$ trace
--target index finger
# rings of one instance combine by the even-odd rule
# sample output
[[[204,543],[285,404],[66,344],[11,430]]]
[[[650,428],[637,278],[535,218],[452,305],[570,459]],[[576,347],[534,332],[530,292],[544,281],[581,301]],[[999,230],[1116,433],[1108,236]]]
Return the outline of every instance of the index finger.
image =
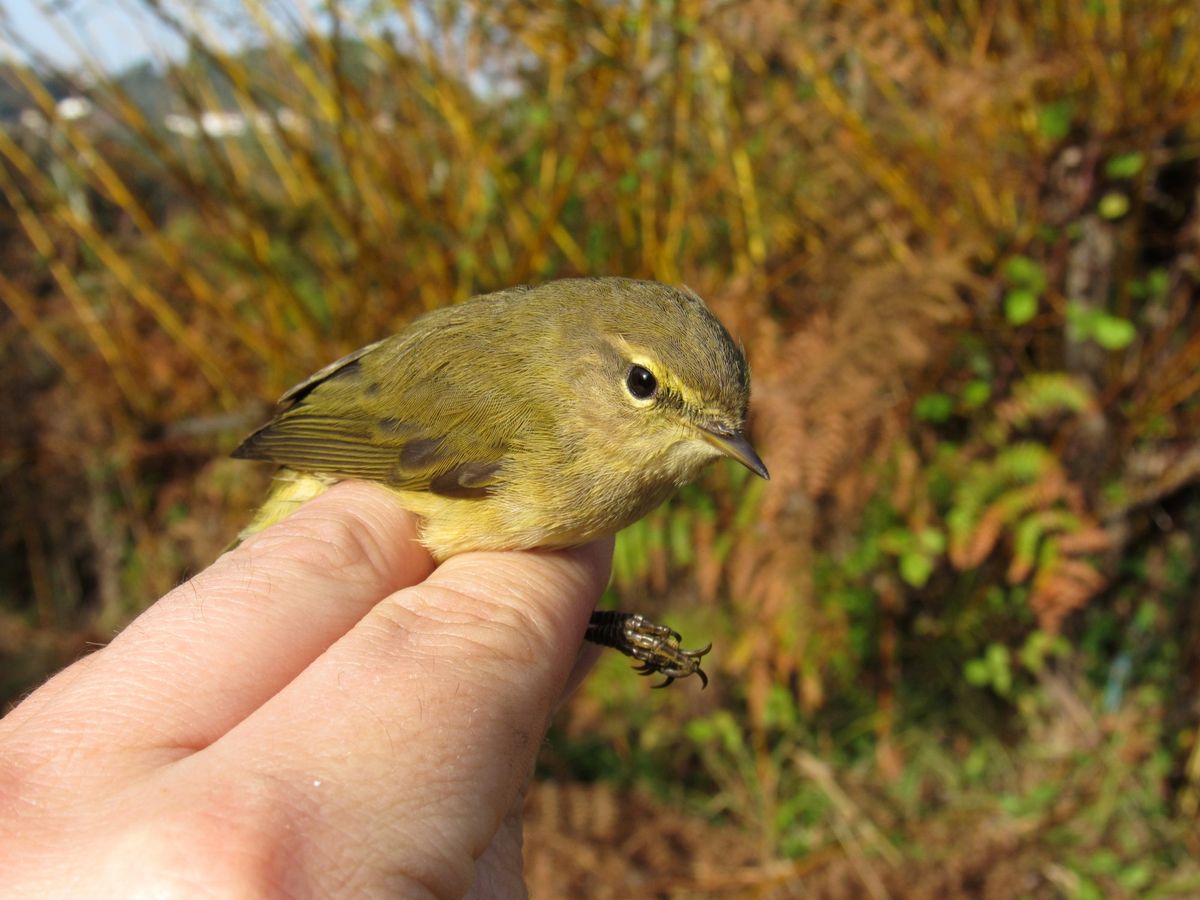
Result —
[[[285,810],[288,834],[300,843],[287,857],[325,895],[375,894],[386,884],[393,894],[406,896],[417,887],[435,896],[461,896],[471,884],[475,864],[530,775],[552,712],[576,660],[589,616],[609,576],[612,539],[569,550],[463,554],[447,561],[423,583],[391,594],[285,689],[210,748],[182,762],[178,774],[201,772],[218,796],[245,795],[245,784],[256,784],[273,802],[256,806],[258,813]]]
[[[63,673],[11,713],[9,727],[19,726],[22,715],[55,716],[85,741],[103,744],[107,749],[205,747],[268,700],[345,633],[381,599],[396,590],[421,581],[434,567],[429,555],[417,541],[416,521],[384,488],[364,483],[343,483],[304,505],[287,519],[255,536],[159,600],[78,670]]]

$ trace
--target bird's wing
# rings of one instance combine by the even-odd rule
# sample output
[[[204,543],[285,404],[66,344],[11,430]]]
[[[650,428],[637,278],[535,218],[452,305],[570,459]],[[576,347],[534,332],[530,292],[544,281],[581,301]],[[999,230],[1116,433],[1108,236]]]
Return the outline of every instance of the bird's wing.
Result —
[[[479,427],[482,421],[496,422],[497,416],[485,416],[484,404],[497,402],[471,372],[444,365],[425,367],[415,364],[412,354],[438,352],[436,336],[426,334],[424,342],[406,333],[362,348],[321,370],[284,394],[273,419],[245,440],[233,453],[235,457],[270,461],[303,472],[375,481],[403,490],[429,491],[444,496],[467,498],[485,497],[499,484],[512,444],[506,435]]]

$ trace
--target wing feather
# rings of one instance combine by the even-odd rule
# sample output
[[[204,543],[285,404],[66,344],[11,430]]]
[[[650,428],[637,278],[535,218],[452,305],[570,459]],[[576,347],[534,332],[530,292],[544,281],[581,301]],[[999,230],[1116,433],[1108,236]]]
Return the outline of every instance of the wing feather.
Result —
[[[485,441],[468,425],[484,420],[482,405],[490,401],[486,393],[447,380],[443,367],[435,367],[428,378],[413,377],[421,368],[408,355],[429,350],[409,332],[362,348],[326,367],[284,393],[272,419],[248,437],[233,453],[235,457],[268,461],[303,472],[343,478],[362,478],[404,490],[429,491],[449,497],[478,498],[489,495],[502,481],[503,470],[511,442],[490,434]]]

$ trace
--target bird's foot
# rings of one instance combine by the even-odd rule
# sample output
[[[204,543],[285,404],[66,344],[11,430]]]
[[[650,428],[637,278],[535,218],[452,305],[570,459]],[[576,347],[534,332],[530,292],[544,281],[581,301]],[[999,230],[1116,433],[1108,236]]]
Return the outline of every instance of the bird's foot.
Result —
[[[585,637],[589,641],[616,649],[640,662],[634,669],[642,676],[663,675],[664,680],[654,688],[665,687],[677,679],[693,675],[699,675],[703,687],[707,687],[708,679],[701,667],[701,658],[711,650],[711,644],[697,650],[684,650],[680,645],[682,635],[667,627],[656,623],[639,614],[608,611],[593,612]]]

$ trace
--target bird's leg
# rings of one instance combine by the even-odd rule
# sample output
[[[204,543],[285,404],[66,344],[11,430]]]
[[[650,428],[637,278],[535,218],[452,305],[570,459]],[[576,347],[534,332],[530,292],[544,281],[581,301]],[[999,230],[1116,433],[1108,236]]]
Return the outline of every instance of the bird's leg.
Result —
[[[659,688],[669,685],[676,679],[694,675],[699,675],[703,687],[707,686],[708,680],[700,665],[701,658],[711,650],[711,644],[699,650],[683,650],[680,646],[681,636],[671,629],[651,621],[639,614],[610,611],[597,611],[592,614],[585,638],[594,643],[616,649],[642,663],[634,668],[642,676],[661,674],[665,680],[654,687]]]

